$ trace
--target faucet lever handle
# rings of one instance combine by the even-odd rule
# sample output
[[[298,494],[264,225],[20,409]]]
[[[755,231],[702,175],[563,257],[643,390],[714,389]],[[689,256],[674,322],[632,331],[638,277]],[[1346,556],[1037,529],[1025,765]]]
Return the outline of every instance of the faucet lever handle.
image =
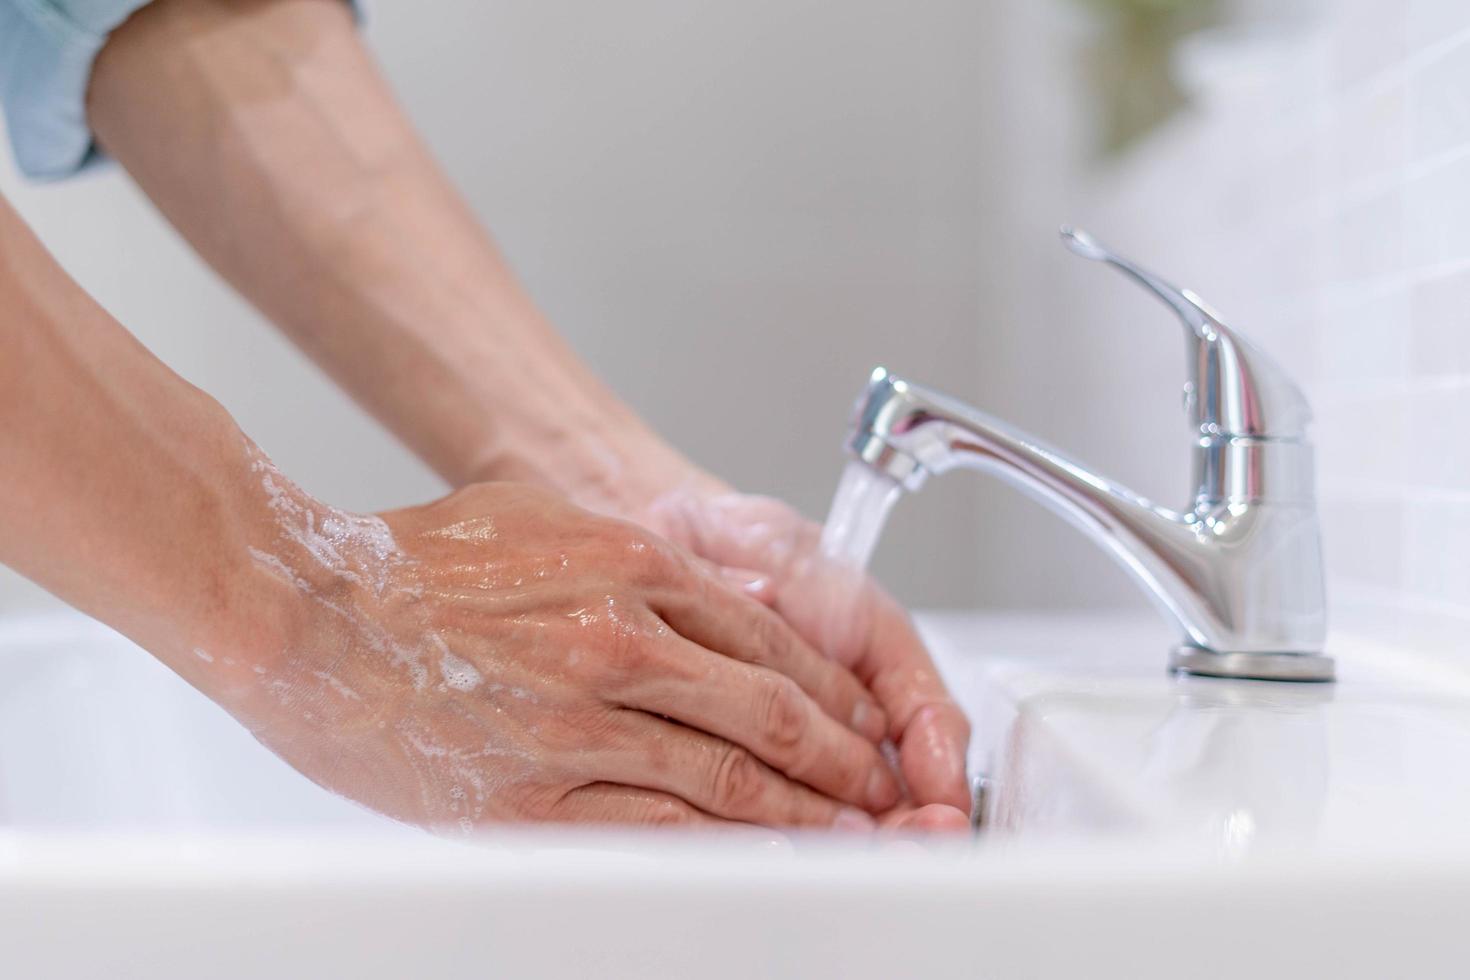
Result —
[[[1064,225],[1059,231],[1065,244],[1075,254],[1111,265],[1131,278],[1173,309],[1189,333],[1189,378],[1185,384],[1186,405],[1200,434],[1282,439],[1303,439],[1313,414],[1302,391],[1279,364],[1251,341],[1226,327],[1217,315],[1195,292],[1177,287],[1110,250],[1084,231]]]
[[[1059,230],[1064,243],[1074,254],[1111,265],[1123,272],[1175,310],[1186,326],[1201,340],[1210,341],[1214,326],[1218,326],[1218,318],[1197,295],[1188,290],[1178,288],[1104,246],[1084,230],[1065,225]]]

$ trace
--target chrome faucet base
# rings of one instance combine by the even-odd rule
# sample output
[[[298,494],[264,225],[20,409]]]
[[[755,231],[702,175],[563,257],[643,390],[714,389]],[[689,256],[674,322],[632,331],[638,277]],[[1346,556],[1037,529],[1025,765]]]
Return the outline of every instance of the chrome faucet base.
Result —
[[[1332,658],[1317,654],[1220,653],[1184,643],[1170,651],[1169,668],[1173,673],[1203,677],[1315,683],[1328,683],[1335,680],[1335,663]]]

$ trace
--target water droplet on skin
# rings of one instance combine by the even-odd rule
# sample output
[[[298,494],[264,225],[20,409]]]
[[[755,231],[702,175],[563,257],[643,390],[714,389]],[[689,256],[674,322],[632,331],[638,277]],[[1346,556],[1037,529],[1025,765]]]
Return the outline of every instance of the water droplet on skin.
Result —
[[[430,537],[483,544],[497,539],[498,531],[492,518],[484,516],[468,519],[428,532],[427,536]]]

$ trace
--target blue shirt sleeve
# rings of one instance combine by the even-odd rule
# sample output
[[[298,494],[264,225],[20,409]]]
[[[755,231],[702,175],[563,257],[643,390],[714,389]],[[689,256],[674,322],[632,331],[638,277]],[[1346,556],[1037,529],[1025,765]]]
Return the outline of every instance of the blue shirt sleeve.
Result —
[[[103,159],[86,119],[85,95],[93,63],[110,33],[149,0],[0,0],[0,99],[16,162],[22,173],[36,179],[61,179]]]

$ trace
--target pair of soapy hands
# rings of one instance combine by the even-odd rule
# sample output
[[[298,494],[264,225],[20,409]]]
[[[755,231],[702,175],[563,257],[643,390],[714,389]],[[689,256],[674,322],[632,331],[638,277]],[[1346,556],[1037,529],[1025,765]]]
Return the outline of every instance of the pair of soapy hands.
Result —
[[[965,829],[969,804],[964,763],[968,729],[903,611],[860,572],[822,559],[819,529],[780,501],[719,491],[672,491],[626,519],[603,517],[524,484],[476,484],[429,505],[367,517],[328,511],[272,471],[266,473],[279,526],[272,542],[252,552],[271,572],[292,580],[315,609],[286,653],[248,678],[230,708],[267,744],[314,780],[393,817],[432,828],[469,831],[495,821],[536,821],[934,831]]]
[[[344,4],[153,1],[109,34],[88,81],[87,118],[103,146],[210,262],[459,491],[435,503],[376,516],[337,512],[288,483],[258,454],[202,453],[223,500],[215,575],[198,621],[140,625],[162,657],[312,779],[395,818],[450,830],[504,820],[822,826],[964,827],[966,726],[901,610],[862,577],[820,561],[818,529],[775,501],[737,495],[673,453],[581,365],[533,305],[396,105]],[[158,424],[159,436],[231,430],[178,386],[156,379],[141,391],[124,439],[156,403],[178,406],[192,422]],[[139,605],[75,590],[126,619]],[[898,748],[896,768],[881,753],[889,740]]]

